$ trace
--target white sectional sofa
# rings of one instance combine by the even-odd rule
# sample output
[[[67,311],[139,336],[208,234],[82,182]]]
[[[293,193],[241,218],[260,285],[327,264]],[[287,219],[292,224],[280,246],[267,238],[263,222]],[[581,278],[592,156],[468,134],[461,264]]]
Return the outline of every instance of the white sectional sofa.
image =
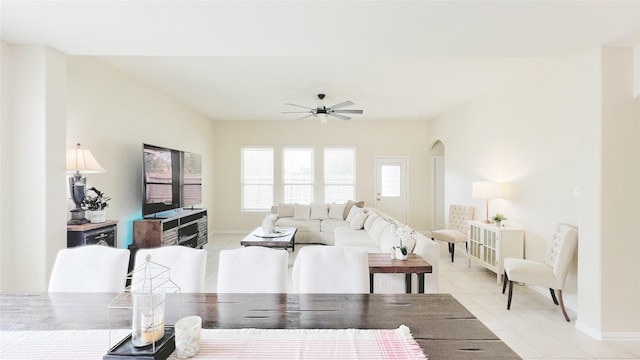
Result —
[[[296,243],[309,244],[317,244],[334,245],[334,229],[348,225],[350,224],[346,219],[352,206],[363,206],[362,202],[358,203],[351,201],[344,204],[322,204],[314,203],[310,205],[294,204],[280,204],[276,206],[272,206],[271,213],[275,225],[280,227],[293,226],[297,227],[296,239]]]
[[[313,243],[357,248],[365,250],[370,253],[390,253],[393,247],[400,245],[400,239],[395,232],[399,228],[403,229],[410,234],[405,244],[411,252],[420,256],[432,266],[432,273],[425,275],[425,293],[439,293],[439,265],[440,253],[439,244],[374,208],[354,206],[355,202],[349,202],[340,208],[339,204],[315,204],[304,206],[297,206],[293,204],[280,204],[272,208],[272,216],[277,226],[297,226],[296,243]],[[374,293],[403,293],[405,289],[405,276],[401,274],[376,274],[374,278]],[[413,276],[412,291],[417,292],[417,277]]]

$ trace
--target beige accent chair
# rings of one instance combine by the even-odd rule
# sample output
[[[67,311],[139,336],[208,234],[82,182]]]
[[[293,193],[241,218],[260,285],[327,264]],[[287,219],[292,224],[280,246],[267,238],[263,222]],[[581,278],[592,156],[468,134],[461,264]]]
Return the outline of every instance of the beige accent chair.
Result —
[[[147,255],[150,255],[150,261],[169,268],[169,277],[172,282],[179,286],[182,293],[201,293],[205,292],[205,285],[207,254],[206,250],[177,245],[154,248],[145,248],[137,250],[135,257],[135,261],[134,270],[145,263]],[[145,275],[134,271],[133,276],[133,282]]]
[[[513,282],[518,282],[532,284],[547,287],[549,288],[553,302],[560,307],[566,321],[570,321],[565,309],[563,301],[562,292],[568,271],[577,247],[578,237],[578,229],[570,225],[564,224],[558,224],[549,250],[548,255],[545,261],[539,261],[510,258],[504,258],[504,271],[505,273],[502,292],[504,293],[508,281],[509,287],[507,309],[510,309],[512,297],[513,286]],[[558,295],[557,299],[554,289],[557,290]]]
[[[124,291],[130,254],[129,249],[119,249],[102,245],[88,245],[63,249],[58,252],[51,275],[48,290],[50,292],[119,292]]]
[[[473,207],[458,205],[450,205],[449,210],[448,228],[446,229],[432,231],[431,236],[432,240],[438,240],[448,242],[449,252],[451,255],[451,262],[454,263],[455,244],[459,242],[465,242],[465,248],[467,245],[467,221],[473,220],[474,214],[474,209]]]
[[[217,293],[287,293],[288,277],[288,250],[275,249],[259,246],[251,246],[249,247],[221,251],[219,257],[217,288]]]
[[[305,246],[299,250],[292,272],[293,291],[297,293],[349,293],[362,294],[369,293],[369,277],[368,254],[365,250],[336,246]]]

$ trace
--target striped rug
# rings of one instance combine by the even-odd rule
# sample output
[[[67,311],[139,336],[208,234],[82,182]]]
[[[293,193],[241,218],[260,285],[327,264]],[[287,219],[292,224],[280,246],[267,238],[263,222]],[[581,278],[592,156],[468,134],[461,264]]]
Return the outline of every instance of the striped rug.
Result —
[[[336,330],[314,329],[202,329],[201,351],[192,359],[426,359],[419,345],[413,338],[408,327],[401,325],[398,329],[382,330],[340,329]],[[0,359],[101,359],[109,347],[109,330],[84,330],[82,331],[0,331]],[[112,345],[127,335],[127,331],[117,330],[111,333]],[[174,353],[169,359],[178,359]]]

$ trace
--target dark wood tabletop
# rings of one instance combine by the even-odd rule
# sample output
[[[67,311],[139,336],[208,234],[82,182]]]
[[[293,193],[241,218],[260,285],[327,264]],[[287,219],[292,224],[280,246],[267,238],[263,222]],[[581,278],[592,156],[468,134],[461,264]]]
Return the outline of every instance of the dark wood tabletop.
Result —
[[[203,294],[183,294],[168,300],[166,305],[167,317],[166,322],[172,325],[180,316],[197,315],[203,317],[203,328],[343,329],[347,328],[370,329],[393,329],[403,325],[407,326],[430,360],[447,359],[521,359],[515,353],[453,297],[447,294],[222,294],[207,293]],[[128,329],[131,325],[131,311],[126,309],[108,310],[108,306],[117,294],[59,293],[0,293],[0,331],[37,330],[73,330],[108,329],[110,315],[112,328]]]

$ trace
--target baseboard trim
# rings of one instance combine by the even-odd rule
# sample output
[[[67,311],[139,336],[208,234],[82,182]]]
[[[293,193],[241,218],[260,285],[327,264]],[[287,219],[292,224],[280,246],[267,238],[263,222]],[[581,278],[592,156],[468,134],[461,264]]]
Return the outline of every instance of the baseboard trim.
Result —
[[[598,331],[578,320],[577,320],[575,324],[576,329],[588,335],[597,340],[604,341],[640,341],[640,332],[602,332]]]

